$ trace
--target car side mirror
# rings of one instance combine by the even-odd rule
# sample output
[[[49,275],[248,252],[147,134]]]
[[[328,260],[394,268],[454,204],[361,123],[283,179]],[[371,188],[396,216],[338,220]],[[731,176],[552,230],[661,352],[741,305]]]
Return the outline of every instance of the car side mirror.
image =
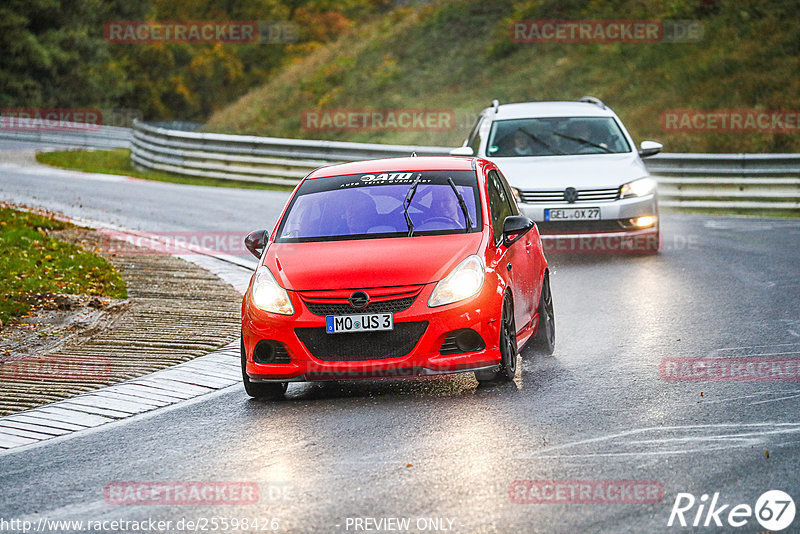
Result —
[[[451,150],[448,154],[455,156],[473,156],[474,154],[473,149],[468,146],[463,146]]]
[[[642,159],[660,153],[664,146],[660,143],[652,141],[642,141],[640,146],[639,155]]]
[[[533,220],[525,216],[519,215],[514,216],[509,216],[505,218],[503,226],[503,243],[507,248],[520,239],[533,228],[535,224]]]
[[[262,253],[268,241],[268,230],[258,230],[253,232],[252,232],[245,237],[244,242],[245,246],[255,257],[260,259]]]

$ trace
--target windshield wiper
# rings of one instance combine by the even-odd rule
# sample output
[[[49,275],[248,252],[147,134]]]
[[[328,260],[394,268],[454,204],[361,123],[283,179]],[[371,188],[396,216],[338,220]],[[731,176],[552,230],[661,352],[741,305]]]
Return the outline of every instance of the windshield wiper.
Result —
[[[548,149],[553,152],[559,153],[563,155],[568,154],[558,148],[553,146],[546,142],[536,135],[530,132],[523,128],[519,128],[519,132],[520,131],[529,137],[536,142],[544,146]]]
[[[576,137],[557,132],[553,132],[553,134],[561,137],[595,147],[605,151],[607,153],[613,153],[613,151],[607,147],[602,145],[580,137]]]
[[[408,237],[412,237],[414,230],[414,225],[408,213],[408,210],[415,194],[419,183],[421,178],[421,173],[418,176],[410,187],[406,195],[405,199],[403,203],[404,211],[404,216],[407,223],[408,231],[409,229]]]
[[[466,226],[465,227],[465,232],[468,233],[472,225],[472,221],[469,214],[465,201],[462,195],[456,187],[452,178],[448,177],[448,181],[457,198],[462,211],[465,217]]]

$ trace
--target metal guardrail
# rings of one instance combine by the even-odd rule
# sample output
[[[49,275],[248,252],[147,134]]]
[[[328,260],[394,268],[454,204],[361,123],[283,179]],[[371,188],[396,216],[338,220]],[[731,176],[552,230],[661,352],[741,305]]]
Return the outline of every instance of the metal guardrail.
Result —
[[[319,167],[344,162],[388,157],[409,156],[413,151],[420,155],[447,155],[450,147],[430,147],[290,139],[192,132],[169,130],[138,122],[134,126],[132,161],[141,167],[188,175],[286,185],[293,185],[310,172]]]
[[[80,128],[70,131],[48,132],[0,131],[0,138],[61,145],[106,148],[131,146],[131,159],[137,167],[193,176],[287,185],[294,185],[314,168],[343,162],[388,157],[406,156],[414,152],[420,155],[447,155],[452,147],[396,145],[307,140],[207,133],[167,129],[135,121],[133,129],[104,126],[97,129]],[[800,209],[800,154],[686,154],[664,153],[645,159],[646,166],[659,183],[660,204],[665,207],[760,209]]]
[[[289,139],[191,132],[170,130],[136,122],[134,126],[132,160],[137,166],[187,175],[291,185],[317,167],[343,162],[386,157],[408,156],[414,151],[419,155],[447,155],[452,147],[392,145]],[[659,181],[660,205],[668,207],[763,209],[800,209],[800,154],[667,154],[658,155],[644,160],[649,170]]]
[[[18,128],[5,130],[0,127],[0,139],[5,139],[52,145],[61,145],[69,147],[104,148],[130,148],[133,135],[133,129],[111,126],[100,126],[75,123],[63,123],[58,130],[37,129],[27,130]]]
[[[759,209],[800,209],[800,154],[661,154],[644,160],[648,169],[659,181],[660,204],[665,207]]]

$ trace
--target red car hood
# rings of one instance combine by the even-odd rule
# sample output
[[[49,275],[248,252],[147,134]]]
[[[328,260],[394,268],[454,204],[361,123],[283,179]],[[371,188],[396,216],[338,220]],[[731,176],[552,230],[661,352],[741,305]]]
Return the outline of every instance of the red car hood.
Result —
[[[438,281],[448,274],[454,267],[468,256],[477,252],[482,238],[481,231],[468,234],[458,234],[404,238],[393,238],[303,243],[270,243],[263,262],[276,277],[280,285],[287,289],[297,291],[364,288],[391,286],[419,285]]]

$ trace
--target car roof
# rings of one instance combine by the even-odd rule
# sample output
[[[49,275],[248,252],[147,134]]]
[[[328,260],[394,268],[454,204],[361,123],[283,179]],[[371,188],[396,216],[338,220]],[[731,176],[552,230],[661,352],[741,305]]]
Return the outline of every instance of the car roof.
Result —
[[[468,157],[436,156],[430,157],[404,157],[359,161],[333,165],[320,168],[312,172],[306,179],[312,179],[353,174],[361,174],[381,172],[422,171],[445,170],[473,170],[472,161],[476,158]]]
[[[485,108],[491,120],[500,120],[537,117],[589,117],[593,116],[602,117],[611,117],[615,116],[614,112],[609,108],[590,103],[580,102],[525,102],[499,105],[496,114],[493,107]]]

